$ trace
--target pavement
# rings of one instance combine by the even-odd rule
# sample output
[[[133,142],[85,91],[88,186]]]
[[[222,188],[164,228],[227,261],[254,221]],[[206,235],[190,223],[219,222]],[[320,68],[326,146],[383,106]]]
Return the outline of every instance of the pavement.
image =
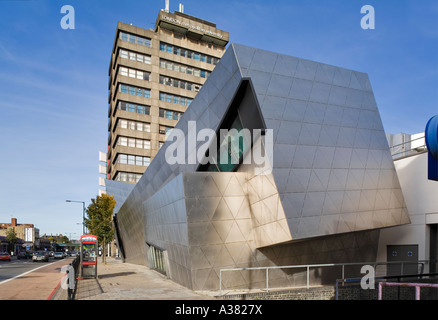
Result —
[[[55,260],[50,260],[50,263],[34,263],[29,260],[29,265],[33,268],[28,271],[11,278],[0,283],[0,301],[5,300],[42,300],[51,299],[54,293],[65,294],[62,292],[67,290],[56,290],[59,288],[61,279],[64,277],[65,273],[61,273],[62,266],[70,264],[72,260],[70,257],[69,259]],[[3,265],[3,267],[14,268],[12,267],[20,265],[8,263]],[[11,260],[14,262],[14,258]]]
[[[129,263],[125,263],[120,259],[108,256],[104,265],[99,257],[97,269],[97,279],[91,278],[79,278],[76,291],[75,300],[216,300],[213,294],[198,293],[174,282],[170,280],[165,276],[144,266]]]

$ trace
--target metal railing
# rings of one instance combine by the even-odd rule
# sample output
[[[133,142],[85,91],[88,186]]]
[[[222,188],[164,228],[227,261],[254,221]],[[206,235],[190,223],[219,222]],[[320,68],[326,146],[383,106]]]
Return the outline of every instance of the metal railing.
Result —
[[[423,140],[426,138],[422,135],[421,137],[410,140],[394,145],[390,147],[392,158],[395,160],[415,155],[422,153],[427,152],[427,147],[425,143],[426,142],[422,143],[421,142],[417,145],[413,147],[412,142]]]
[[[346,263],[317,264],[299,265],[278,266],[260,267],[236,268],[220,269],[219,282],[220,280],[220,295],[222,295],[222,272],[241,271],[265,270],[266,274],[266,286],[265,290],[269,292],[269,270],[282,269],[297,269],[301,268],[306,269],[306,288],[309,289],[310,287],[310,270],[316,268],[337,267],[341,267],[341,278],[344,279],[345,277],[345,267],[350,266],[360,266],[369,265],[374,267],[374,271],[378,267],[376,266],[381,265],[400,264],[400,271],[402,276],[405,265],[410,264],[417,264],[421,266],[420,274],[424,269],[424,265],[429,263],[429,260],[419,260],[417,261],[405,261],[383,262],[368,262]],[[338,279],[333,279],[333,284],[336,280]]]

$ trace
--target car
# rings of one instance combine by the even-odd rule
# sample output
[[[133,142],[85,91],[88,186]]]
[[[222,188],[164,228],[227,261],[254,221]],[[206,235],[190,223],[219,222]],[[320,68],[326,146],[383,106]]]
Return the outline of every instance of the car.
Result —
[[[54,254],[54,258],[57,259],[63,259],[64,257],[63,253],[61,252],[55,252]]]
[[[18,259],[28,259],[28,256],[26,252],[24,251],[22,251],[18,253],[17,258]]]
[[[37,251],[33,256],[32,258],[33,262],[42,261],[48,262],[49,260],[49,254],[45,251]]]
[[[0,254],[0,260],[2,260],[11,261],[11,257],[7,252],[3,252],[1,253]]]

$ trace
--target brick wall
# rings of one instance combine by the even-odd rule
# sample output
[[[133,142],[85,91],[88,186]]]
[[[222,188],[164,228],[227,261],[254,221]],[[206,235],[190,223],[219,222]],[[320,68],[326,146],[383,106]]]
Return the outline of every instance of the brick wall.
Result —
[[[359,285],[351,285],[343,287],[341,285],[338,290],[338,300],[378,300],[378,286],[376,282],[375,289],[370,289],[366,290],[362,289]],[[392,287],[384,286],[382,294],[382,300],[415,300],[415,287]],[[420,300],[438,300],[438,288],[428,288],[424,287],[420,289]]]
[[[234,294],[229,294],[221,297],[217,297],[218,299],[229,300],[336,300],[336,290],[334,286],[325,286],[323,287],[303,288],[284,290],[265,292]],[[378,288],[377,283],[375,289],[364,290],[358,285],[339,286],[338,290],[338,300],[378,300]],[[415,287],[383,287],[383,300],[415,300]],[[438,288],[421,288],[420,300],[438,300]]]
[[[316,287],[314,288],[303,288],[286,290],[254,293],[232,294],[216,298],[227,300],[335,300],[335,287]]]

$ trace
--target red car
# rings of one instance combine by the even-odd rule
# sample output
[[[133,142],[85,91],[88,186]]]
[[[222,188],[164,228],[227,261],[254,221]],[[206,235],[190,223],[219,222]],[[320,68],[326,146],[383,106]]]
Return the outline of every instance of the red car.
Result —
[[[0,254],[0,260],[4,260],[11,261],[11,258],[9,254],[5,252],[1,253]]]

